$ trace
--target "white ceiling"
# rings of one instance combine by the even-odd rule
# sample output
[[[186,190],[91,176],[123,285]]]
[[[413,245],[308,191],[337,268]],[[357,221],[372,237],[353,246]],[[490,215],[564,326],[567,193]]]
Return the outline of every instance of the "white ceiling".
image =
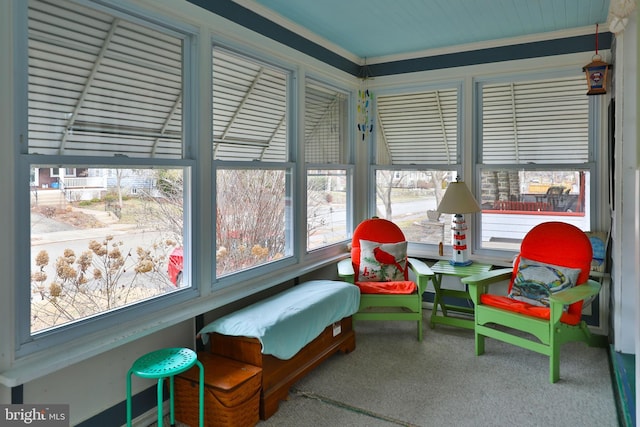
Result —
[[[596,24],[606,24],[610,0],[362,0],[233,0],[239,4],[345,57],[361,63],[366,59],[369,63],[423,56],[427,53],[468,50],[481,43],[483,47],[501,45],[594,33]],[[605,25],[600,25],[600,31],[609,31]]]

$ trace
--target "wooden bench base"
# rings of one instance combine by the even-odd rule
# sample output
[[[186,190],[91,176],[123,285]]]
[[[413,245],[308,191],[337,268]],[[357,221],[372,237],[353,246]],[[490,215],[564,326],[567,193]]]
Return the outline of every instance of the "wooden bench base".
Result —
[[[260,398],[260,419],[265,420],[272,416],[278,409],[280,401],[287,398],[290,387],[326,359],[337,352],[349,353],[355,349],[355,334],[352,327],[352,317],[347,317],[326,328],[322,333],[290,359],[284,360],[268,355],[262,354],[260,341],[254,338],[228,336],[215,333],[209,334],[211,344],[210,349],[212,353],[217,354],[262,368],[262,388]]]

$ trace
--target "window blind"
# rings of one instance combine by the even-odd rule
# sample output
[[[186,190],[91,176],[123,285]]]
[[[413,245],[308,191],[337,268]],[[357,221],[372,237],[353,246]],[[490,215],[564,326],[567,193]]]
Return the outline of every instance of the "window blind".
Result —
[[[182,157],[182,59],[183,39],[75,4],[71,7],[65,3],[38,1],[29,4],[29,153],[60,155],[112,156],[118,154],[134,157],[155,157],[178,158]]]
[[[404,165],[409,164],[457,164],[458,110],[458,89],[445,89],[417,93],[383,96],[377,96],[378,156],[378,164]]]
[[[500,84],[487,84],[482,87],[482,160],[483,164],[571,163],[583,163],[588,161],[588,128],[589,110],[586,81],[583,75],[568,78]]]
[[[214,158],[218,160],[270,161],[279,162],[287,161],[287,85],[288,74],[284,71],[217,47],[213,51],[213,108]]]

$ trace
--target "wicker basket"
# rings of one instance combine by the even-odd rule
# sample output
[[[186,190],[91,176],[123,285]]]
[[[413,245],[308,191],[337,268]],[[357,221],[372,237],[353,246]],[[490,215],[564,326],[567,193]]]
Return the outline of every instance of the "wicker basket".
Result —
[[[261,388],[261,368],[209,353],[199,353],[198,358],[204,366],[205,376],[204,402],[205,406],[205,427],[235,427],[254,426],[259,421],[259,403]],[[198,368],[196,367],[175,377],[174,389],[175,411],[176,420],[193,427],[198,426]]]

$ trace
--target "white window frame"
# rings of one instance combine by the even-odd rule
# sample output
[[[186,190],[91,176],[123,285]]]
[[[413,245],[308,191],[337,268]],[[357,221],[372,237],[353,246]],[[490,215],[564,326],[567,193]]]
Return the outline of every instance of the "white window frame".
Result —
[[[76,175],[76,168],[50,168],[50,176],[53,177],[58,177],[62,176],[59,173],[60,169],[64,169],[64,177],[75,177]],[[70,169],[73,173],[67,173]],[[56,171],[58,172],[53,172]]]
[[[91,8],[168,33],[183,40],[182,60],[183,74],[183,114],[183,139],[184,153],[181,159],[156,159],[130,158],[123,156],[102,157],[29,154],[27,144],[21,144],[16,153],[17,178],[15,182],[16,196],[17,239],[15,248],[17,280],[21,283],[30,279],[30,245],[24,245],[23,239],[30,236],[30,217],[22,213],[29,212],[30,170],[33,165],[59,165],[66,168],[97,167],[151,168],[156,167],[174,167],[189,171],[192,178],[197,172],[197,164],[193,155],[196,151],[197,135],[193,115],[197,111],[198,91],[194,84],[197,68],[194,61],[197,45],[197,28],[171,22],[160,16],[119,6],[111,7],[86,0],[73,0]],[[89,335],[125,324],[134,324],[172,306],[196,298],[199,294],[198,286],[194,284],[188,288],[148,300],[32,335],[30,331],[30,286],[23,285],[15,287],[15,317],[16,327],[14,352],[16,359],[84,338]],[[27,2],[20,2],[20,9],[16,11],[16,36],[19,41],[16,50],[16,62],[26,71],[17,77],[16,102],[17,110],[21,112],[16,125],[24,139],[28,133],[28,82],[28,51],[27,47],[28,33]],[[197,232],[192,238],[190,230],[194,212],[199,210],[197,198],[191,195],[197,192],[197,184],[186,182],[185,186],[184,229],[185,244],[193,248],[198,242]],[[186,255],[185,268],[189,277],[192,270],[191,255]]]
[[[586,162],[550,162],[530,164],[522,163],[483,163],[482,152],[482,88],[484,84],[524,82],[576,76],[580,73],[573,68],[558,66],[545,72],[533,74],[529,73],[516,73],[487,78],[476,78],[473,82],[473,97],[474,143],[473,154],[475,160],[473,164],[474,184],[472,191],[477,196],[481,194],[481,179],[482,171],[486,169],[490,170],[503,169],[501,170],[563,171],[572,170],[589,172],[590,180],[588,186],[591,192],[585,196],[590,203],[584,208],[588,209],[589,221],[589,231],[596,229],[603,211],[597,207],[603,204],[602,181],[606,178],[598,177],[602,162],[607,160],[600,155],[604,142],[598,142],[602,136],[603,111],[601,97],[593,96],[588,98],[589,111],[588,128],[588,158]],[[473,214],[473,246],[472,251],[476,256],[492,259],[508,259],[516,253],[518,249],[495,249],[484,247],[482,243],[482,213]],[[554,219],[551,215],[548,220]]]
[[[464,116],[463,111],[464,99],[463,80],[453,80],[434,84],[410,85],[401,87],[382,90],[375,94],[376,98],[374,115],[378,116],[378,99],[382,96],[387,96],[424,93],[446,90],[456,90],[457,95],[456,110],[456,154],[448,162],[392,164],[378,163],[378,148],[376,144],[378,137],[378,125],[374,126],[374,131],[372,135],[371,165],[369,173],[369,192],[371,196],[369,208],[369,216],[377,215],[376,175],[378,170],[407,171],[441,171],[445,172],[454,171],[457,176],[462,176],[465,155],[464,148]],[[414,254],[432,254],[437,253],[438,244],[412,242],[408,234],[409,250]],[[444,233],[449,233],[449,224],[444,224]]]
[[[295,120],[298,103],[296,82],[298,78],[298,72],[294,66],[266,55],[256,53],[245,47],[223,41],[213,40],[211,46],[211,50],[220,49],[247,60],[261,64],[266,67],[277,69],[287,75],[286,90],[286,158],[283,162],[265,161],[248,161],[212,159],[214,188],[217,192],[216,173],[219,169],[254,169],[277,170],[284,169],[286,173],[285,202],[296,200],[295,196],[301,194],[301,186],[297,185],[294,178],[298,175],[299,167],[296,161],[297,155],[297,148],[295,143],[298,130],[298,125]],[[301,259],[298,240],[295,235],[299,225],[299,207],[290,202],[285,205],[285,226],[286,255],[281,259],[272,261],[220,276],[218,276],[216,268],[215,251],[213,251],[212,265],[213,289],[218,290],[243,287],[242,283],[258,278],[268,276],[299,263]],[[213,194],[213,212],[216,212],[216,195]],[[213,231],[217,229],[217,218],[213,217]],[[212,79],[215,80],[214,64],[212,63]],[[217,240],[214,235],[212,240],[214,247]],[[260,289],[253,289],[254,293]]]
[[[336,163],[327,162],[317,163],[304,161],[304,170],[305,184],[304,188],[305,200],[304,206],[305,230],[305,249],[307,256],[311,255],[317,257],[321,254],[335,252],[337,247],[340,247],[350,240],[353,221],[353,176],[355,167],[353,158],[354,140],[354,132],[353,128],[354,118],[354,94],[347,89],[339,85],[324,78],[311,74],[307,74],[305,78],[305,89],[307,81],[311,80],[314,84],[319,85],[343,94],[346,98],[347,108],[347,113],[344,124],[345,128],[341,130],[344,140],[342,146],[338,147],[343,151],[342,156],[345,161]],[[333,170],[345,172],[346,186],[346,202],[345,231],[344,240],[326,245],[317,248],[309,249],[306,243],[308,237],[307,233],[308,225],[308,214],[307,210],[308,202],[308,170]],[[302,109],[306,111],[304,102]],[[299,158],[304,159],[304,153]],[[300,150],[304,150],[303,146]]]

